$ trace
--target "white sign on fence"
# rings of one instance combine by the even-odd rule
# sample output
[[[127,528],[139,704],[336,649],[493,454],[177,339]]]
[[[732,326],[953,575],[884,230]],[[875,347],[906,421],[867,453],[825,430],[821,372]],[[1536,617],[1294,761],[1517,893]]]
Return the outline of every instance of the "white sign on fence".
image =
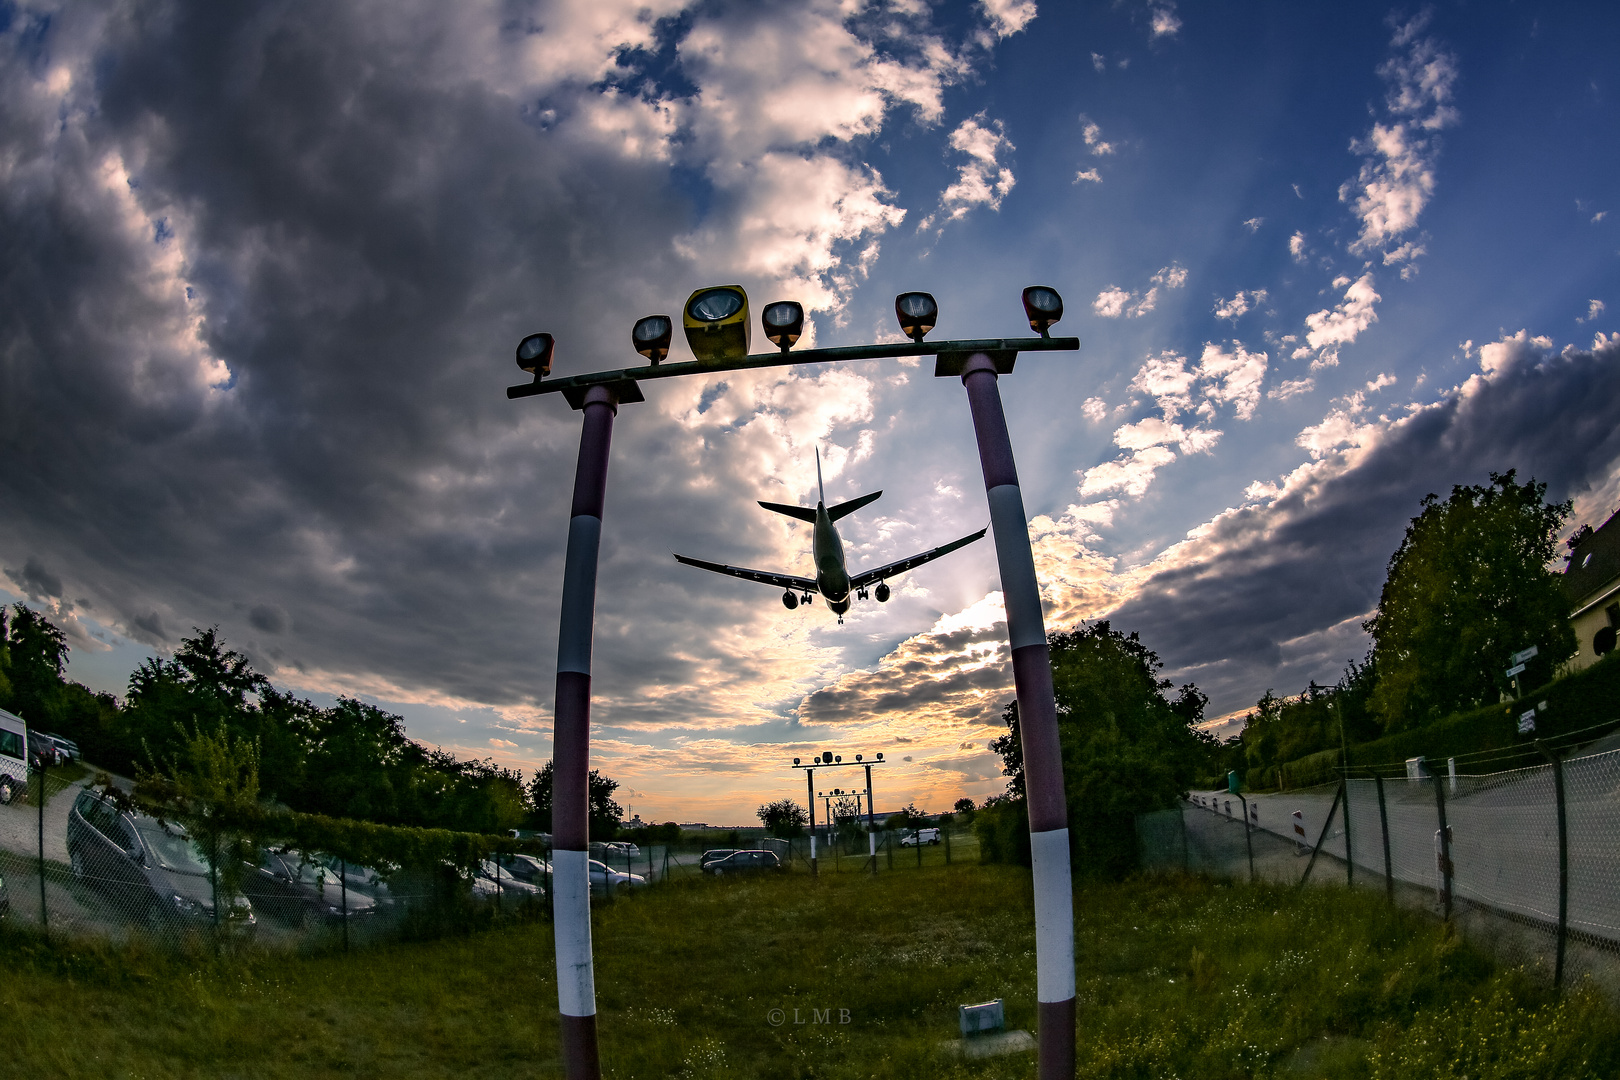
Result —
[[[1506,670],[1506,676],[1510,678],[1519,674],[1526,670],[1526,665],[1521,662]]]
[[[1520,734],[1528,734],[1536,730],[1535,718],[1537,710],[1533,708],[1522,713],[1518,718],[1517,729]]]

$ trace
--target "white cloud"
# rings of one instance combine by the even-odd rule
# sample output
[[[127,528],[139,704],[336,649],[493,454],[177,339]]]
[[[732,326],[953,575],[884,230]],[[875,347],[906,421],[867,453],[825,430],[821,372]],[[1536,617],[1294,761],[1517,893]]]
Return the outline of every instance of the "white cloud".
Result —
[[[1158,286],[1153,286],[1135,303],[1126,309],[1126,318],[1135,318],[1140,317],[1154,310],[1158,296]]]
[[[1106,70],[1106,58],[1101,54],[1093,52],[1090,55],[1092,64],[1096,72],[1101,73]]]
[[[1263,225],[1265,219],[1262,217],[1254,217],[1246,220],[1243,224],[1253,232],[1257,232],[1259,228]]]
[[[1152,446],[1114,462],[1107,462],[1086,470],[1080,486],[1081,495],[1088,496],[1116,490],[1133,497],[1142,496],[1151,484],[1157,469],[1169,464],[1177,458],[1174,452],[1162,446]]]
[[[1265,302],[1268,296],[1267,290],[1262,288],[1251,292],[1239,291],[1229,300],[1217,298],[1213,311],[1217,318],[1233,321]]]
[[[1094,168],[1090,169],[1077,172],[1072,183],[1078,183],[1082,181],[1101,183],[1102,179],[1098,170]]]
[[[1278,400],[1286,400],[1309,392],[1315,388],[1314,378],[1306,377],[1298,379],[1285,381],[1273,387],[1267,394],[1268,398]]]
[[[1373,289],[1373,277],[1370,271],[1348,286],[1343,302],[1330,309],[1324,309],[1307,316],[1306,348],[1296,351],[1294,356],[1316,352],[1313,369],[1336,365],[1338,348],[1354,342],[1361,332],[1377,320],[1375,305],[1381,298]]]
[[[1579,316],[1576,321],[1580,323],[1584,323],[1594,321],[1605,312],[1606,306],[1602,300],[1592,299],[1589,303],[1587,315],[1583,318]]]
[[[999,38],[1006,38],[1023,30],[1037,15],[1037,7],[1034,0],[980,0],[981,8],[992,29]]]
[[[969,160],[959,167],[958,179],[941,194],[939,208],[919,224],[919,231],[926,231],[937,222],[959,220],[978,205],[999,210],[1002,200],[1015,184],[1015,176],[1002,157],[1016,148],[1006,137],[1001,120],[989,120],[982,111],[958,125],[949,138],[951,148],[968,156]]]
[[[1608,210],[1596,212],[1589,223],[1595,224],[1600,223],[1608,214]]]
[[[1099,316],[1107,318],[1117,318],[1123,313],[1133,294],[1114,284],[1099,293],[1092,305],[1094,310]]]
[[[1391,373],[1380,373],[1378,376],[1366,383],[1365,389],[1370,392],[1375,392],[1387,386],[1395,385],[1398,381],[1397,377]]]
[[[1245,350],[1241,343],[1233,341],[1229,353],[1212,343],[1206,343],[1198,364],[1198,373],[1211,382],[1205,389],[1206,396],[1213,401],[1231,403],[1235,406],[1235,416],[1242,421],[1250,419],[1260,400],[1262,386],[1267,371],[1269,358],[1267,352],[1252,352]]]
[[[1081,408],[1082,414],[1089,420],[1093,422],[1100,422],[1107,416],[1108,406],[1103,399],[1096,397],[1091,397],[1086,399]]]
[[[1153,37],[1171,36],[1177,33],[1182,26],[1182,22],[1176,13],[1175,5],[1172,1],[1153,7],[1151,14],[1151,27]]]
[[[1173,419],[1178,413],[1191,408],[1191,391],[1197,380],[1197,373],[1187,369],[1185,358],[1167,350],[1155,357],[1148,358],[1129,384],[1129,390],[1153,397],[1167,419]]]
[[[1187,269],[1177,264],[1173,264],[1163,268],[1151,278],[1153,282],[1163,284],[1172,289],[1180,288],[1185,284],[1188,274]]]
[[[1457,75],[1455,57],[1441,50],[1432,39],[1418,38],[1425,20],[1420,17],[1398,27],[1393,42],[1395,48],[1410,47],[1380,66],[1379,73],[1388,83],[1385,104],[1394,122],[1374,124],[1369,135],[1352,143],[1352,150],[1365,158],[1357,177],[1340,186],[1340,201],[1349,202],[1362,227],[1358,238],[1351,246],[1352,252],[1365,252],[1413,228],[1434,191],[1436,149],[1431,134],[1457,121],[1458,113],[1448,104]]]
[[[1115,153],[1115,147],[1101,138],[1101,131],[1099,125],[1087,119],[1082,114],[1081,119],[1083,125],[1082,132],[1084,143],[1093,155],[1098,156],[1109,155]]]
[[[1303,264],[1305,260],[1305,234],[1301,231],[1296,231],[1290,238],[1288,243],[1289,251],[1295,262]]]

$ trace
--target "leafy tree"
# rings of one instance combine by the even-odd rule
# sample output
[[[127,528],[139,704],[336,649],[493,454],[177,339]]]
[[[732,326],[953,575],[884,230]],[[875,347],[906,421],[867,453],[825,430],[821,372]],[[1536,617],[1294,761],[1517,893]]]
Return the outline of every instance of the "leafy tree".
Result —
[[[4,641],[6,660],[4,674],[10,689],[3,706],[23,718],[32,727],[48,731],[53,726],[69,648],[64,633],[42,615],[21,603],[13,604],[8,626],[0,610],[0,636]]]
[[[1371,662],[1359,664],[1352,660],[1336,685],[1323,687],[1313,681],[1298,697],[1278,698],[1270,688],[1246,718],[1241,738],[1241,762],[1225,754],[1227,767],[1236,768],[1245,765],[1252,770],[1262,770],[1326,749],[1369,741],[1382,735],[1382,727],[1369,707],[1377,670]],[[1258,775],[1248,781],[1259,786]]]
[[[1134,814],[1168,806],[1210,767],[1215,741],[1196,729],[1209,698],[1189,683],[1171,693],[1174,684],[1157,676],[1163,662],[1133,634],[1125,635],[1105,621],[1049,635],[1068,810],[1071,851],[1076,867],[1093,876],[1118,876],[1135,864]],[[989,745],[1002,756],[1010,795],[1019,805],[981,808],[976,830],[1004,858],[1027,858],[1027,819],[1021,839],[1016,833],[1024,795],[1024,767],[1016,701],[1003,709],[1008,731]]]
[[[903,810],[889,817],[884,824],[885,829],[909,831],[919,828],[927,823],[928,817],[912,803],[906,806]]]
[[[789,839],[801,835],[808,824],[808,814],[805,809],[790,799],[784,799],[762,805],[756,811],[757,816],[771,836],[783,839]]]
[[[622,807],[614,800],[613,795],[620,785],[593,768],[588,776],[588,795],[589,835],[592,840],[605,841],[614,839],[624,814]],[[548,760],[530,782],[527,792],[531,821],[538,830],[552,832],[553,763]]]
[[[1377,679],[1370,704],[1389,732],[1410,729],[1458,710],[1493,701],[1512,684],[1504,674],[1512,654],[1533,645],[1540,650],[1521,680],[1530,688],[1549,680],[1556,665],[1574,653],[1575,643],[1560,578],[1550,567],[1557,553],[1557,536],[1572,506],[1545,502],[1546,483],[1518,484],[1513,471],[1491,475],[1489,485],[1455,486],[1445,503],[1432,493],[1424,498],[1422,512],[1412,520],[1391,560],[1376,615],[1363,625],[1372,637]]]

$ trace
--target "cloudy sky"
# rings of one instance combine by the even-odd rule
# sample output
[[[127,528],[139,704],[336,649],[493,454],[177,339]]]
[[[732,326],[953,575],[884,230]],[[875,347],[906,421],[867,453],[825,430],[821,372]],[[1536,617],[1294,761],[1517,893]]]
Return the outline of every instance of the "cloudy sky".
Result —
[[[1214,715],[1336,676],[1360,655],[1387,559],[1423,495],[1515,467],[1599,522],[1620,502],[1620,213],[1619,10],[1592,4],[1439,3],[1429,7],[1120,0],[1111,4],[618,0],[207,4],[0,2],[0,595],[45,609],[71,634],[73,678],[119,693],[138,660],[214,623],[280,685],[323,701],[351,693],[399,711],[420,740],[530,770],[549,756],[560,573],[579,423],[560,399],[506,400],[518,338],[542,328],[556,334],[558,374],[626,364],[636,316],[675,311],[696,287],[740,281],[755,300],[800,299],[821,345],[894,340],[893,295],[924,288],[940,299],[939,338],[1025,334],[1018,291],[1036,282],[1062,291],[1081,352],[1025,356],[1003,384],[1052,629],[1109,616],[1211,695]],[[887,752],[879,808],[993,794],[1003,783],[985,745],[1011,692],[993,550],[984,542],[904,577],[888,605],[859,604],[840,627],[822,604],[788,613],[773,590],[676,565],[669,553],[808,573],[808,527],[758,510],[753,500],[813,502],[818,446],[832,500],[885,491],[843,528],[853,564],[885,562],[983,527],[988,517],[961,384],[893,360],[652,384],[617,420],[598,603],[593,754],[642,816],[740,823],[765,799],[803,794],[790,757],[820,748]]]

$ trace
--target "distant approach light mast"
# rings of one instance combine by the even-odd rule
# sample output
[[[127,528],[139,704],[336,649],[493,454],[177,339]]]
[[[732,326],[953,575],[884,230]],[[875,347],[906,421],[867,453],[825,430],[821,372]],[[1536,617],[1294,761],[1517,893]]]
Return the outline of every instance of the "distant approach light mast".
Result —
[[[600,1080],[588,882],[588,789],[592,635],[602,521],[613,422],[620,406],[644,401],[641,381],[767,367],[934,355],[936,377],[959,377],[967,392],[985,484],[1006,607],[1021,731],[1032,847],[1036,925],[1040,1080],[1074,1077],[1075,989],[1072,893],[1064,792],[1049,655],[1023,503],[998,386],[998,376],[1012,373],[1018,352],[1078,351],[1078,338],[1051,338],[1048,330],[1062,315],[1061,296],[1048,286],[1031,286],[1022,293],[1025,316],[1039,337],[924,341],[938,321],[938,305],[928,292],[903,293],[895,299],[896,318],[910,342],[790,351],[802,332],[802,308],[795,318],[792,301],[773,302],[763,311],[765,335],[779,351],[750,355],[749,299],[739,284],[696,290],[682,309],[682,328],[695,360],[664,363],[673,334],[673,318],[651,315],[634,325],[631,339],[647,365],[550,378],[556,340],[548,333],[527,335],[517,347],[516,362],[534,381],[506,389],[509,400],[558,392],[583,418],[566,547],[556,673],[553,815],[553,905],[563,1066],[568,1080]]]

